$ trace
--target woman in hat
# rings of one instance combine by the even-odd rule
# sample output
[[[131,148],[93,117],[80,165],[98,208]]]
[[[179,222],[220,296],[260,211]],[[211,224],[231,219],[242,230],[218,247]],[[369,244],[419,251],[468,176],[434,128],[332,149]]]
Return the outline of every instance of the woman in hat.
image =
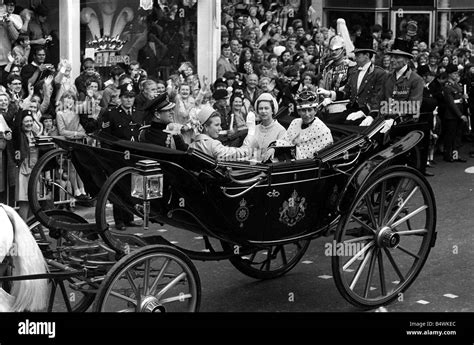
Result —
[[[63,136],[71,140],[81,142],[86,136],[85,130],[80,122],[80,117],[76,110],[77,96],[73,91],[65,91],[59,101],[62,108],[61,110],[57,112],[57,126],[59,135]],[[79,200],[85,200],[89,199],[85,191],[83,183],[71,164],[71,183],[73,187],[75,198]]]
[[[260,124],[255,127],[255,134],[248,136],[247,142],[244,142],[244,145],[249,146],[253,149],[256,154],[258,159],[266,155],[269,145],[280,139],[283,139],[286,133],[285,129],[274,117],[279,110],[278,103],[272,95],[268,93],[262,93],[257,99],[255,103],[255,108],[261,121]]]
[[[241,160],[250,158],[251,154],[250,148],[245,145],[239,148],[224,146],[218,139],[220,130],[222,130],[221,125],[221,117],[218,111],[217,111],[209,105],[204,105],[200,112],[196,115],[199,122],[199,134],[195,137],[193,142],[190,145],[190,147],[205,153],[219,160]]]
[[[297,103],[297,110],[300,118],[293,120],[287,130],[285,135],[281,140],[277,140],[274,146],[296,146],[296,159],[312,159],[316,153],[325,147],[333,143],[333,138],[330,129],[316,116],[318,104],[318,95],[311,91],[303,91],[297,95],[296,99]],[[273,148],[268,150],[263,161],[274,158],[275,149]]]
[[[34,137],[39,134],[34,131],[34,120],[33,113],[29,110],[22,110],[17,116],[13,139],[14,150],[20,153],[19,157],[17,157],[17,167],[18,167],[16,179],[16,200],[19,206],[19,215],[26,221],[31,213],[28,200],[28,181],[32,170],[38,159],[38,148],[35,146]]]

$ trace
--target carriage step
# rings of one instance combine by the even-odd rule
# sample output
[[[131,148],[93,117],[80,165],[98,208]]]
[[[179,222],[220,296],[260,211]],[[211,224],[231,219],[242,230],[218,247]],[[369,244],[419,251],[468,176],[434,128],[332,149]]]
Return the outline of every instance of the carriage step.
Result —
[[[163,245],[172,246],[174,245],[161,236],[157,235],[152,235],[154,236],[140,236],[141,239],[145,241],[148,245],[160,244]]]

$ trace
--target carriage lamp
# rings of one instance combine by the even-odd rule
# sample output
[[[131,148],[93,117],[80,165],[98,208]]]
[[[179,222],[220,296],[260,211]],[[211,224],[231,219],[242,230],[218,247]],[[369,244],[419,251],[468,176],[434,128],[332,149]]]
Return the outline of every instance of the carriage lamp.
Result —
[[[143,200],[144,225],[144,229],[148,231],[149,224],[150,200],[162,198],[163,194],[163,175],[159,163],[153,160],[140,160],[136,165],[136,172],[132,173],[131,180],[131,196]]]

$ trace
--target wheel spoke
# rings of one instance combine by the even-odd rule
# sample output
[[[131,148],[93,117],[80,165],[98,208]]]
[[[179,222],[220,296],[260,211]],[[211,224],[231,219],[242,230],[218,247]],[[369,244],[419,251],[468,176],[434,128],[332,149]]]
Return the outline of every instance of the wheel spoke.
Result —
[[[281,252],[282,261],[284,266],[286,266],[288,263],[285,250],[284,246],[282,244],[281,248],[280,252]]]
[[[402,283],[403,281],[404,283],[405,279],[398,266],[395,262],[391,254],[386,247],[384,250],[388,258],[397,274],[401,280]]]
[[[353,215],[352,218],[364,228],[369,231],[375,234],[376,232],[377,231],[365,223],[360,219],[357,217]]]
[[[419,255],[413,253],[407,249],[402,247],[403,246],[398,245],[396,248],[409,255],[413,257],[417,260],[421,259],[420,258]]]
[[[343,244],[350,243],[358,242],[366,240],[373,239],[373,236],[367,235],[369,236],[364,236],[347,240],[346,240],[342,242]]]
[[[347,262],[346,263],[343,267],[343,269],[344,271],[351,266],[354,261],[356,260],[362,255],[369,249],[373,246],[375,242],[373,241],[371,241],[367,244]]]
[[[126,271],[125,273],[126,277],[130,284],[137,298],[139,298],[140,294],[139,288],[138,288],[133,280],[133,276],[132,278],[130,271]]]
[[[423,205],[414,211],[401,218],[394,223],[392,225],[390,221],[388,224],[389,227],[390,225],[393,229],[394,228],[406,221],[413,217],[419,213],[427,209],[428,207],[427,205]]]
[[[172,303],[173,302],[180,301],[180,302],[184,300],[184,299],[188,299],[193,297],[192,294],[182,294],[178,296],[175,296],[160,300],[160,304]]]
[[[146,260],[145,263],[144,275],[143,292],[146,296],[148,289],[149,280],[150,266],[150,260]]]
[[[272,249],[270,248],[269,247],[267,254],[267,258],[265,262],[266,268],[265,266],[266,270],[266,271],[270,271],[270,265],[272,260],[271,259],[271,253]]]
[[[382,223],[384,216],[385,211],[384,210],[385,199],[386,195],[385,196],[386,190],[386,180],[384,180],[381,187],[381,195],[379,203],[379,215],[378,219],[379,223],[377,224],[382,224]]]
[[[376,219],[372,203],[370,199],[368,194],[367,193],[365,197],[364,197],[367,208],[368,213],[373,226],[377,229],[378,223]]]
[[[164,262],[162,267],[159,273],[155,279],[155,280],[150,288],[147,292],[146,295],[150,294],[154,295],[156,292],[156,291],[159,281],[162,277],[170,261],[170,259],[166,259],[166,261]]]
[[[428,230],[426,229],[415,229],[417,230],[412,230],[400,231],[396,232],[397,234],[402,236],[411,235],[424,235],[428,233]]]
[[[376,258],[377,255],[380,249],[378,248],[374,248],[373,252],[373,256],[372,254],[370,260],[368,275],[367,276],[366,283],[364,291],[364,298],[367,298],[372,280]]]
[[[419,187],[415,187],[405,199],[401,204],[395,212],[389,221],[388,220],[387,226],[391,226],[392,224],[398,216],[401,211],[405,208],[405,206],[407,203],[416,192],[418,191]],[[394,199],[396,196],[397,195],[394,195]]]
[[[137,306],[138,304],[137,300],[131,298],[127,296],[126,296],[114,291],[110,291],[110,295],[111,295],[118,298],[122,299],[131,303],[132,303]]]
[[[183,272],[180,274],[169,283],[158,293],[156,297],[159,299],[170,289],[176,285],[179,281],[186,277],[186,273],[184,272]]]
[[[353,290],[359,279],[369,259],[371,258],[373,250],[372,250],[368,252],[362,263],[359,267],[350,285],[350,289]]]
[[[391,212],[391,211],[395,205],[395,203],[397,199],[396,197],[399,193],[402,185],[403,179],[402,179],[398,182],[397,186],[394,191],[393,195],[387,208],[383,220],[381,224],[385,224],[386,223]]]
[[[381,293],[383,297],[384,296],[386,295],[386,291],[385,274],[383,262],[383,254],[381,250],[378,251],[378,255],[379,273],[381,289]]]

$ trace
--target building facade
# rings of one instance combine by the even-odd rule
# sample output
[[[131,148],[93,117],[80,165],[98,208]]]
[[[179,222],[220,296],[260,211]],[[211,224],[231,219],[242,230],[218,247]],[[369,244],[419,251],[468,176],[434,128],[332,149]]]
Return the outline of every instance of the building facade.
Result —
[[[221,11],[224,0],[159,0],[160,12],[171,18],[164,23],[161,19],[147,20],[141,16],[141,10],[153,7],[154,0],[17,0],[17,6],[27,8],[43,2],[50,10],[47,22],[59,37],[59,56],[72,62],[74,76],[80,74],[80,62],[85,56],[93,57],[100,67],[107,68],[119,63],[128,63],[135,60],[145,63],[150,60],[150,70],[156,71],[155,77],[164,78],[183,61],[191,61],[196,67],[198,74],[207,76],[211,80],[215,79],[216,62],[220,54],[221,26]],[[383,28],[392,30],[394,36],[400,36],[408,21],[415,20],[418,26],[418,39],[429,44],[440,35],[446,36],[454,23],[463,23],[464,27],[471,31],[474,24],[474,1],[468,0],[308,0],[300,2],[320,14],[322,26],[332,26],[338,18],[344,18],[350,31],[354,25],[369,27],[375,24],[381,24]],[[247,0],[235,0],[244,4]],[[146,53],[138,53],[145,47]]]

